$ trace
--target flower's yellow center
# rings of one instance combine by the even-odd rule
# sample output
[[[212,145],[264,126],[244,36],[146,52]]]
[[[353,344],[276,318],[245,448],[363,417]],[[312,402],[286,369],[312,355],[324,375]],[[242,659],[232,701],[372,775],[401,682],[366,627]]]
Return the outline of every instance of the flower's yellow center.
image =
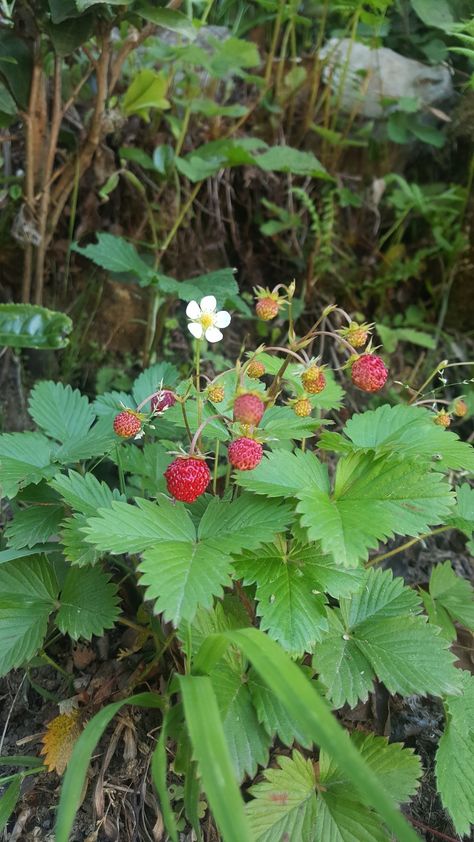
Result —
[[[211,327],[212,327],[214,323],[214,319],[213,314],[205,313],[201,314],[201,315],[199,320],[204,330],[206,330]]]

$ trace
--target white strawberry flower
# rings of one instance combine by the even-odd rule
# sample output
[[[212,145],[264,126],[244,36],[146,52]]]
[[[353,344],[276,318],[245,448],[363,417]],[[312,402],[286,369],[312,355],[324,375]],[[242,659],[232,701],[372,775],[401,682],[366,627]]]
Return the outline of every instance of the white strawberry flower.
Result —
[[[231,316],[226,310],[216,311],[217,305],[216,299],[213,295],[209,295],[202,298],[200,303],[194,300],[189,302],[186,309],[186,314],[189,320],[188,329],[196,339],[200,339],[204,336],[207,341],[213,343],[222,340],[223,335],[220,329],[225,328],[230,324]]]

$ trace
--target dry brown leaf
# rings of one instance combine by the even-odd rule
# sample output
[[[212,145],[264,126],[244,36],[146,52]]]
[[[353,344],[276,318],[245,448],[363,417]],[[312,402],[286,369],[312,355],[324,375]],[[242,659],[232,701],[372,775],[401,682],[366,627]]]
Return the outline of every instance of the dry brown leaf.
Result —
[[[78,709],[74,709],[67,713],[61,714],[54,718],[48,725],[45,733],[42,739],[43,746],[41,753],[45,759],[45,764],[49,771],[56,771],[59,775],[63,774],[69,761],[74,746],[82,730],[82,711]]]

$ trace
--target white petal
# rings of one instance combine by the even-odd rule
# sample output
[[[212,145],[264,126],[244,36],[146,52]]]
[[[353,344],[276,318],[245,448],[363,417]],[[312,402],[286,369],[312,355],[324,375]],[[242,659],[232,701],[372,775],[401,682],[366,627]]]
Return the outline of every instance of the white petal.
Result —
[[[201,324],[196,322],[192,322],[188,323],[188,329],[193,336],[197,339],[201,339],[203,334],[203,328]]]
[[[200,302],[200,307],[202,312],[207,313],[213,313],[216,309],[217,303],[216,299],[213,295],[209,295],[202,298]]]
[[[201,314],[201,309],[199,306],[198,302],[193,300],[188,303],[186,310],[186,314],[188,318],[193,319],[198,319]]]
[[[222,340],[223,336],[221,331],[215,327],[209,327],[205,332],[205,337],[208,342],[214,343]]]
[[[226,328],[230,324],[231,320],[231,316],[227,311],[223,310],[216,313],[214,320],[214,325],[219,328]]]

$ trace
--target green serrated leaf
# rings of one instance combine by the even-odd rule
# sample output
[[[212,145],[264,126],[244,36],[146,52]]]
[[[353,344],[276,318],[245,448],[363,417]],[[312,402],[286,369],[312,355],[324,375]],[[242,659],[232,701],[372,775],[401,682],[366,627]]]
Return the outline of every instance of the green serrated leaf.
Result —
[[[62,505],[44,505],[42,506],[31,506],[16,513],[13,519],[6,525],[5,530],[8,546],[13,549],[20,549],[26,547],[31,548],[38,544],[46,543],[53,535],[57,534],[61,522],[64,516],[64,511]]]
[[[443,564],[438,564],[433,568],[430,579],[429,591],[436,607],[441,606],[449,614],[451,618],[458,621],[469,629],[474,630],[474,590],[470,582],[454,572],[448,560]]]
[[[472,760],[474,753],[474,677],[467,672],[461,671],[462,696],[448,697],[445,702],[447,721],[445,731],[440,740],[436,757],[436,772],[437,786],[443,805],[451,817],[457,833],[461,836],[469,833],[471,824],[474,823],[474,767]]]
[[[105,629],[113,627],[119,613],[116,586],[110,582],[108,576],[98,566],[85,569],[74,567],[69,571],[63,585],[60,597],[60,607],[55,621],[62,633],[68,633],[75,641],[81,637],[90,640],[93,635],[101,636]]]
[[[3,496],[15,497],[19,489],[24,487],[31,483],[37,484],[43,480],[51,478],[60,469],[52,464],[55,445],[42,434],[31,432],[5,434],[0,436],[0,479]]]
[[[203,541],[209,546],[226,553],[237,553],[244,549],[252,549],[273,538],[275,534],[284,530],[293,518],[293,512],[291,506],[273,500],[269,501],[259,499],[250,494],[244,494],[233,501],[222,501],[219,497],[212,498],[200,522],[198,532],[199,540]]]
[[[451,509],[453,500],[452,493],[440,474],[428,472],[421,466],[409,461],[400,462],[389,458],[376,458],[373,454],[355,453],[341,458],[337,468],[333,495],[313,484],[312,488],[301,483],[298,495],[299,501],[297,509],[301,516],[301,525],[307,529],[310,540],[320,541],[323,551],[332,555],[336,562],[349,566],[353,566],[368,558],[369,550],[377,547],[379,542],[397,534],[416,536],[427,531],[431,525],[441,522]]]
[[[420,598],[399,579],[393,579],[390,571],[370,570],[365,573],[359,590],[348,599],[340,600],[340,610],[328,610],[330,632],[316,648],[314,664],[335,708],[347,702],[353,707],[360,700],[366,700],[375,676],[384,683],[390,692],[408,695],[415,693],[440,695],[457,692],[459,677],[453,666],[454,657],[448,649],[449,643],[438,634],[438,630],[426,623],[426,617],[419,616]]]
[[[95,515],[98,509],[108,507],[113,501],[122,499],[120,493],[116,490],[112,491],[107,484],[96,479],[94,475],[89,472],[83,475],[70,469],[67,474],[59,475],[50,482],[51,487],[58,493],[71,508],[84,515],[89,516]]]
[[[464,483],[456,489],[456,504],[446,523],[464,532],[469,539],[474,531],[474,489],[468,483]]]
[[[99,549],[113,554],[141,552],[147,548],[152,548],[160,542],[192,542],[195,538],[195,530],[189,515],[183,504],[177,504],[167,499],[153,502],[138,498],[136,506],[115,500],[109,508],[98,510],[98,517],[88,518],[88,525],[84,530],[87,541]]]
[[[316,486],[327,493],[329,489],[329,481],[326,467],[322,465],[313,453],[298,450],[294,453],[281,451],[269,454],[265,454],[259,466],[251,472],[235,471],[235,478],[238,485],[259,494],[265,495],[269,497],[289,497],[297,495],[302,488]]]
[[[256,842],[273,842],[284,839],[313,842],[317,812],[316,777],[311,760],[307,760],[296,750],[291,757],[278,757],[279,768],[265,770],[265,781],[250,787],[250,793],[255,797],[247,806],[247,813]]]
[[[161,387],[171,389],[177,385],[179,377],[179,371],[173,364],[163,361],[151,366],[143,371],[134,382],[132,389],[133,397],[137,405],[147,398]],[[149,408],[145,406],[145,410]]]
[[[81,247],[77,243],[73,243],[72,250],[82,255],[101,267],[113,273],[130,273],[136,276],[142,283],[146,283],[152,274],[152,267],[142,260],[134,246],[123,238],[106,233],[99,233],[97,237],[97,243]]]
[[[324,424],[329,422],[311,416],[305,417],[298,417],[290,407],[283,407],[279,406],[268,409],[265,413],[261,423],[260,427],[269,438],[270,442],[274,439],[277,441],[300,440],[314,436],[316,430]]]
[[[89,565],[94,565],[99,561],[103,554],[91,545],[87,543],[84,533],[84,528],[87,527],[87,516],[80,514],[76,514],[65,519],[61,525],[61,538],[64,555],[67,560],[72,564],[80,566]]]
[[[310,735],[306,733],[297,719],[291,716],[284,706],[253,668],[248,673],[248,686],[257,715],[259,721],[271,736],[277,736],[285,745],[290,746],[296,741],[304,747],[309,748],[312,741]]]
[[[77,390],[73,390],[69,385],[65,386],[61,383],[55,383],[51,381],[42,381],[35,386],[31,394],[29,402],[29,412],[36,424],[43,429],[46,434],[61,442],[67,442],[71,439],[78,439],[86,436],[95,419],[95,414],[87,398]]]
[[[237,780],[241,782],[247,774],[252,778],[256,774],[258,765],[265,765],[268,761],[268,750],[271,738],[259,722],[256,713],[247,684],[247,675],[241,670],[233,668],[228,664],[220,664],[212,672],[210,676],[218,704],[226,740]]]
[[[375,410],[354,415],[344,428],[343,446],[345,450],[374,450],[377,454],[390,455],[394,458],[428,462],[439,469],[460,469],[474,471],[474,448],[470,444],[461,441],[455,433],[444,429],[433,423],[433,413],[421,407],[397,405],[393,406],[384,405]],[[321,448],[332,450],[336,440],[333,433],[323,432],[319,444]]]
[[[44,557],[36,556],[6,563],[0,566],[0,675],[4,675],[10,670],[20,666],[34,656],[40,647],[46,634],[49,616],[56,604],[58,585],[53,567]]]

